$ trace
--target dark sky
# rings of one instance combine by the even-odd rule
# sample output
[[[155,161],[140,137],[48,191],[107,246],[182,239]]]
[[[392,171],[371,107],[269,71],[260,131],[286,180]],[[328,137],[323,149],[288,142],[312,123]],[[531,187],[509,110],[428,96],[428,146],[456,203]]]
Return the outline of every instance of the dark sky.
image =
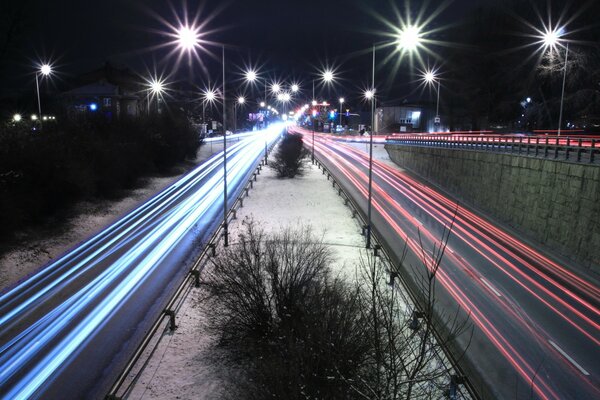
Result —
[[[355,83],[361,81],[357,86],[364,86],[370,74],[370,57],[368,53],[371,43],[384,39],[382,33],[391,31],[373,13],[383,16],[392,23],[397,23],[392,2],[385,0],[320,0],[289,1],[285,0],[208,0],[204,1],[124,0],[85,1],[77,0],[5,0],[4,7],[12,7],[24,12],[18,21],[20,27],[13,51],[2,71],[0,82],[5,89],[31,78],[30,66],[38,60],[49,60],[54,63],[59,78],[65,82],[72,76],[97,68],[108,60],[125,64],[142,71],[147,68],[173,74],[172,79],[201,81],[216,80],[220,74],[220,63],[203,52],[200,56],[208,70],[203,70],[197,61],[175,65],[176,55],[167,58],[170,48],[155,49],[169,40],[160,31],[168,32],[168,28],[158,17],[176,25],[177,18],[173,10],[183,19],[185,9],[192,17],[198,13],[200,21],[206,21],[206,29],[212,32],[203,38],[227,45],[228,70],[232,73],[246,62],[259,63],[272,78],[301,80],[306,88],[317,68],[326,64],[339,67],[340,76]],[[454,1],[435,21],[439,24],[445,24],[478,1]],[[425,9],[430,12],[436,9],[438,2],[433,2]],[[219,55],[217,46],[208,48]],[[413,5],[418,7],[422,2],[413,1]]]
[[[107,60],[127,65],[140,72],[153,69],[170,75],[171,80],[192,82],[201,88],[209,81],[216,83],[220,78],[220,59],[211,57],[210,52],[220,57],[219,46],[208,46],[209,53],[200,52],[202,63],[195,61],[176,64],[177,54],[169,54],[171,47],[156,48],[169,41],[165,21],[174,25],[187,13],[192,16],[198,15],[207,33],[202,39],[226,44],[228,77],[234,78],[248,61],[261,66],[260,71],[275,79],[300,81],[307,91],[318,68],[324,65],[336,66],[344,84],[356,90],[366,87],[370,79],[371,63],[370,47],[372,43],[386,39],[385,33],[393,33],[383,20],[398,26],[396,10],[406,19],[405,5],[409,4],[413,19],[419,14],[429,15],[442,10],[426,28],[442,28],[433,38],[443,40],[446,31],[459,23],[463,16],[481,5],[497,4],[495,0],[412,1],[368,0],[305,0],[299,1],[277,0],[112,0],[94,1],[72,0],[2,0],[0,7],[0,27],[6,30],[7,10],[21,12],[9,51],[0,58],[0,87],[5,94],[31,84],[35,62],[48,59],[55,66],[56,74],[53,84],[59,88],[68,84],[72,77],[102,66]],[[380,64],[390,53],[389,49],[378,50],[378,76],[385,77],[391,86],[408,81],[409,66],[404,64],[391,76],[393,70],[390,65]]]

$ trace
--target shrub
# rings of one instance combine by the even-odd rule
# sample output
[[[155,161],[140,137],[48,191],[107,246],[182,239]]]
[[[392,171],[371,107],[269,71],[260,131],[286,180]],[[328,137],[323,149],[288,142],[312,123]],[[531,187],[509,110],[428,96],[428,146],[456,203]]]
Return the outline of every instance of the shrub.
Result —
[[[291,178],[302,174],[303,164],[304,158],[306,157],[307,153],[303,145],[303,139],[301,134],[292,134],[286,133],[279,144],[278,149],[270,166],[277,172],[278,177],[282,178],[285,177]]]
[[[247,367],[248,379],[244,384],[235,383],[243,398],[280,398],[293,399],[316,398],[352,398],[352,391],[338,376],[351,377],[356,376],[370,344],[363,330],[356,293],[341,281],[332,277],[330,271],[331,254],[327,247],[306,228],[295,230],[287,229],[278,234],[267,235],[251,222],[245,222],[245,231],[241,234],[237,243],[226,248],[220,256],[212,260],[205,279],[208,296],[203,302],[209,314],[210,326],[220,337],[220,345],[230,350],[231,359]]]
[[[176,163],[194,155],[200,143],[197,135],[185,115],[176,111],[151,117],[125,118],[109,120],[101,116],[76,116],[72,118],[63,117],[55,124],[45,124],[43,132],[32,132],[25,124],[0,126],[0,236],[7,235],[19,228],[40,222],[53,214],[66,209],[77,200],[117,196],[121,190],[131,188],[142,175],[158,172],[165,172]]]

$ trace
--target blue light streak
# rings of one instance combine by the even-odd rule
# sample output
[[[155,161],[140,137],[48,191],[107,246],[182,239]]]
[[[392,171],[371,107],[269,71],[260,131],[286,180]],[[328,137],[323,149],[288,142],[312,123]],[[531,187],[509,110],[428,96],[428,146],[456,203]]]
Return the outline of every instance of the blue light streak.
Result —
[[[36,395],[57,372],[60,366],[71,361],[79,348],[87,342],[125,302],[130,301],[137,295],[152,295],[147,293],[142,294],[135,292],[150,274],[160,268],[167,268],[161,264],[199,221],[211,221],[219,219],[220,208],[215,206],[222,202],[223,177],[222,152],[215,155],[182,178],[121,219],[0,296],[0,393],[0,397],[21,399]],[[237,189],[229,195],[235,197],[263,153],[265,144],[274,142],[282,129],[282,125],[276,125],[267,130],[243,137],[228,148],[228,185]],[[32,310],[75,285],[82,286],[33,321],[26,320]],[[21,317],[29,324],[21,327]]]

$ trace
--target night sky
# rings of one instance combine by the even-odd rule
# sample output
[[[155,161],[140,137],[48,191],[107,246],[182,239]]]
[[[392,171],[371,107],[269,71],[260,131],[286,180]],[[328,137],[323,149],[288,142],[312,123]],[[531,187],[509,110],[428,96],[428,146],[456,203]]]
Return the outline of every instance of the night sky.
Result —
[[[405,2],[382,0],[363,1],[355,0],[333,1],[237,0],[221,1],[107,0],[94,2],[75,0],[50,1],[34,0],[4,0],[0,9],[21,12],[17,30],[9,47],[0,60],[0,87],[4,93],[13,93],[32,81],[32,66],[40,60],[53,62],[57,78],[52,84],[58,89],[67,85],[71,77],[100,67],[107,61],[128,66],[141,73],[155,70],[173,81],[190,82],[199,87],[220,81],[220,50],[218,45],[207,45],[208,52],[200,52],[201,61],[176,63],[177,54],[172,52],[172,46],[163,46],[171,39],[165,34],[170,31],[165,22],[176,25],[186,12],[192,17],[197,14],[207,33],[202,39],[227,46],[227,72],[231,79],[239,78],[244,65],[253,65],[272,79],[301,82],[303,91],[309,90],[318,69],[327,66],[335,67],[341,80],[337,83],[358,91],[367,86],[370,79],[371,44],[388,39],[393,30],[384,20],[392,26],[398,26],[397,11],[406,19],[405,5],[410,4],[410,18],[417,19],[419,13],[427,15],[439,12],[426,28],[438,30],[430,36],[434,39],[444,41],[447,32],[458,29],[464,16],[483,6],[498,5],[493,0],[419,1]],[[377,75],[386,79],[386,90],[405,90],[404,84],[414,78],[414,70],[406,62],[393,69],[394,62],[382,63],[392,53],[389,48],[377,52],[378,64]],[[438,64],[434,55],[426,55],[425,63]],[[7,15],[1,18],[5,31]]]

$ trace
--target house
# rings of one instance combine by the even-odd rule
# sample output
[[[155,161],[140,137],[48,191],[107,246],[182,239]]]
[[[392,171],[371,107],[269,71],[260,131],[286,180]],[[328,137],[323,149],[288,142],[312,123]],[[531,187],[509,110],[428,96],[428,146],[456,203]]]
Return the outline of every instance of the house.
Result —
[[[69,112],[76,113],[100,113],[109,118],[127,116],[136,116],[146,109],[146,99],[147,91],[144,87],[142,77],[125,67],[121,68],[116,67],[107,62],[103,67],[82,75],[75,79],[71,89],[62,93],[62,98],[66,105]]]

